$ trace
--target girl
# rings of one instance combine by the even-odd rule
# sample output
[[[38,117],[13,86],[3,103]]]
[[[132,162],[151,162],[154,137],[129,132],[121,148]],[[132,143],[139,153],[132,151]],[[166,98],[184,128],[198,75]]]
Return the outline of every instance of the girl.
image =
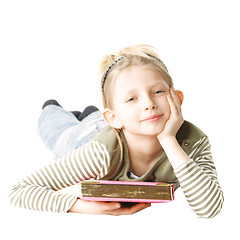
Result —
[[[219,185],[216,171],[212,158],[208,138],[202,131],[192,124],[183,120],[181,109],[183,94],[173,88],[172,80],[165,66],[152,47],[143,45],[126,48],[114,55],[106,56],[102,63],[102,78],[101,85],[104,108],[103,115],[94,107],[87,107],[83,113],[66,111],[54,100],[47,101],[44,105],[39,121],[39,132],[46,145],[53,151],[55,158],[59,158],[55,162],[31,174],[14,186],[10,194],[10,200],[15,206],[44,211],[89,213],[118,215],[123,214],[131,214],[150,206],[149,204],[141,203],[131,207],[121,207],[121,203],[94,202],[78,199],[75,195],[62,193],[57,190],[76,184],[80,181],[92,178],[97,179],[105,179],[135,181],[155,181],[173,183],[176,190],[180,185],[190,206],[197,216],[205,218],[211,218],[217,215],[221,210],[223,201],[223,194]]]

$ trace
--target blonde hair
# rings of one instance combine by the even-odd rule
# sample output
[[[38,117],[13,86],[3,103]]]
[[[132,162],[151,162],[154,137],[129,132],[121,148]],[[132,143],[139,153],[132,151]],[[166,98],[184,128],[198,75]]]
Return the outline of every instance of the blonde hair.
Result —
[[[144,65],[150,65],[159,72],[170,87],[173,86],[172,78],[171,78],[166,67],[159,57],[156,51],[152,46],[146,45],[137,45],[135,46],[126,47],[115,54],[106,55],[102,61],[100,65],[100,71],[102,75],[101,82],[102,92],[102,96],[103,104],[104,108],[108,108],[112,109],[112,98],[113,100],[112,91],[113,87],[116,79],[119,73],[124,69],[131,66]]]
[[[148,45],[138,45],[130,47],[126,47],[115,54],[106,55],[102,61],[100,67],[100,71],[102,75],[101,81],[102,97],[104,109],[105,108],[113,109],[112,98],[113,100],[112,91],[113,87],[117,77],[120,72],[124,69],[131,66],[146,65],[150,65],[159,72],[170,87],[173,86],[172,78],[169,74],[167,69],[163,62],[160,59],[154,48]],[[123,156],[123,145],[121,136],[122,132],[121,129],[114,129],[118,140],[121,153],[121,160]]]

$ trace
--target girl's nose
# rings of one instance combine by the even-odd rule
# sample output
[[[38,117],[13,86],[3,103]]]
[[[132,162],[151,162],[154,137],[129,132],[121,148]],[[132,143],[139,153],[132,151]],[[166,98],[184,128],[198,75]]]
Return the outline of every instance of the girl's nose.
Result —
[[[154,105],[147,107],[144,109],[147,110],[156,109],[156,106]]]
[[[156,109],[157,108],[155,103],[151,100],[149,99],[150,100],[146,101],[145,106],[144,110],[145,108],[145,111],[148,110]]]

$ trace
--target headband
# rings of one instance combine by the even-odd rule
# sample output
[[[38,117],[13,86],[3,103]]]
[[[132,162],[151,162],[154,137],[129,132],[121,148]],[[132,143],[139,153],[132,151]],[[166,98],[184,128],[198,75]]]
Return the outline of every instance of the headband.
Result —
[[[122,56],[113,62],[109,67],[105,73],[105,74],[103,78],[102,86],[102,90],[104,93],[104,86],[108,75],[110,70],[120,61],[126,56],[124,55]],[[162,64],[163,64],[167,71],[167,68],[166,67],[160,59],[152,55],[148,54],[145,54],[148,56],[152,58],[153,58],[158,61]]]
[[[120,57],[120,58],[116,60],[110,65],[105,74],[103,79],[102,86],[102,91],[104,91],[104,86],[108,75],[110,70],[121,60],[125,57],[123,56]]]

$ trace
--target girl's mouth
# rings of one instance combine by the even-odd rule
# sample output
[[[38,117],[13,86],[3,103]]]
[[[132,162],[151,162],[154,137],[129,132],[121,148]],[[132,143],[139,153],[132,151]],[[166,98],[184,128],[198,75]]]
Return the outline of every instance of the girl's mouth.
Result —
[[[154,115],[150,116],[145,119],[141,120],[141,122],[154,122],[159,120],[163,115],[163,114],[159,115]]]

